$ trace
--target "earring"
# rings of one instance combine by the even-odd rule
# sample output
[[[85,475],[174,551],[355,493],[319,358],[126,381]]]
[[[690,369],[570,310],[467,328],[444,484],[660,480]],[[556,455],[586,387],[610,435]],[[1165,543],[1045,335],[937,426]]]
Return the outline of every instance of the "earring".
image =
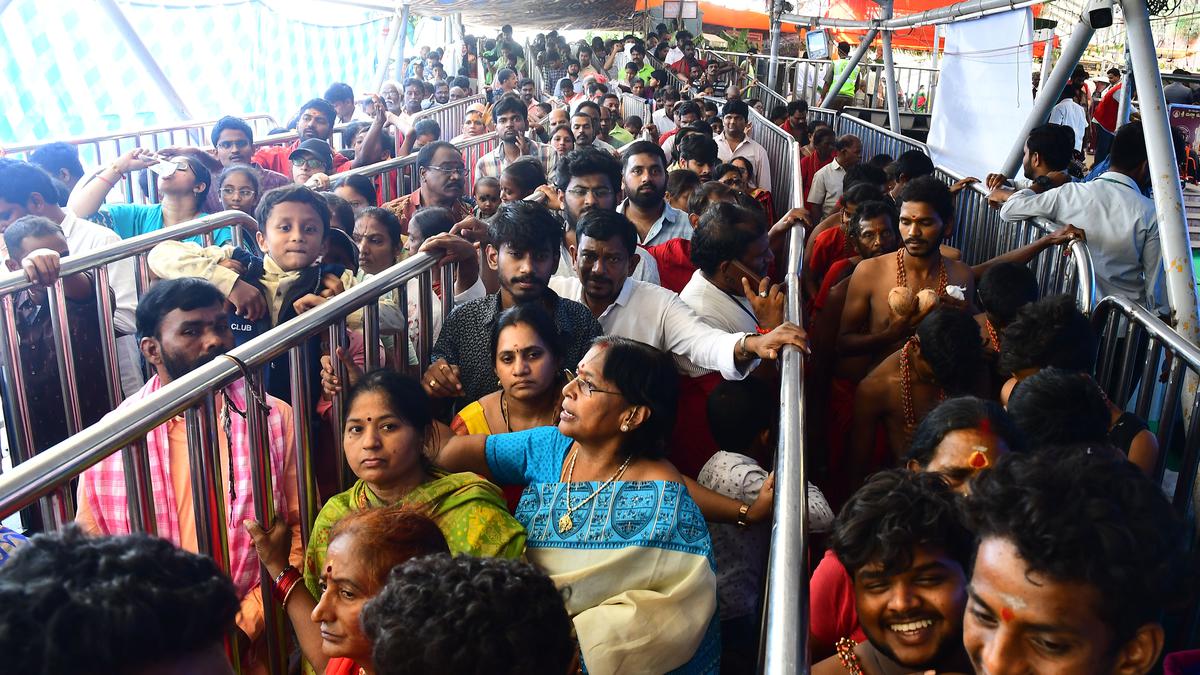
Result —
[[[620,430],[623,432],[628,432],[629,430],[629,426],[627,422],[623,422],[621,425]]]

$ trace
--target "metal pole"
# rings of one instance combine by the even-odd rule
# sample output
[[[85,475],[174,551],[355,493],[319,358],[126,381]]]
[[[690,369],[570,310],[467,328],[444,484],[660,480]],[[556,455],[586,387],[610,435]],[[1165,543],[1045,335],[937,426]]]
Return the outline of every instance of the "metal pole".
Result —
[[[931,67],[936,70],[939,64],[939,54],[940,50],[939,43],[941,36],[941,32],[940,25],[935,25],[934,29],[933,46],[931,54]]]
[[[295,462],[298,482],[297,489],[302,540],[307,542],[320,507],[316,487],[312,461],[313,451],[312,432],[308,414],[293,414],[293,433],[295,441]],[[291,397],[294,410],[311,410],[309,373],[310,355],[307,341],[303,341],[288,351],[289,362]],[[341,427],[335,425],[332,431],[336,436],[341,437]],[[331,352],[332,360],[336,361],[336,347]]]
[[[395,80],[399,82],[403,82],[406,70],[404,60],[405,45],[407,36],[407,32],[410,15],[410,5],[406,3],[401,6],[401,12],[399,22],[399,29],[397,33],[397,40],[398,44],[395,71]]]
[[[1171,312],[1168,323],[1190,343],[1197,344],[1200,328],[1197,324],[1197,301],[1189,238],[1171,130],[1147,8],[1143,0],[1121,0],[1126,23],[1127,41],[1133,69],[1133,79],[1141,85],[1140,101],[1142,122],[1160,234],[1163,266],[1166,272],[1166,293]]]
[[[113,24],[135,54],[142,65],[180,119],[186,120],[193,118],[185,103],[144,43],[115,0],[99,0],[99,5],[108,15]]]
[[[373,92],[378,93],[381,89],[388,71],[388,59],[394,48],[397,37],[402,28],[400,15],[397,14],[393,19],[385,47],[379,54],[379,66]]]
[[[835,79],[821,104],[821,108],[829,108],[837,94],[844,85],[866,53],[879,31],[875,28],[871,28],[866,34],[855,52],[851,55],[849,64],[843,71],[840,76]]]
[[[890,129],[897,134],[901,133],[901,129],[897,95],[897,86],[892,47],[892,36],[891,31],[883,32],[883,46],[884,68],[886,80],[885,87],[887,98],[887,107]],[[886,18],[891,18],[893,11],[893,2],[889,0],[881,7]]]
[[[1055,61],[1053,43],[1053,37],[1045,43],[1040,72],[1039,85],[1039,91],[1044,87],[1052,70]]]
[[[1086,20],[1080,20],[1075,26],[1048,78],[1042,82],[1032,108],[1014,142],[1002,169],[1002,173],[1010,178],[1014,177],[1022,164],[1025,142],[1032,129],[1045,123],[1051,111],[1071,76],[1094,32]]]
[[[770,90],[775,91],[777,82],[777,70],[779,63],[779,45],[781,38],[781,23],[779,19],[781,12],[781,0],[776,0],[772,3],[770,28],[771,42],[769,68],[767,85]]]
[[[1119,106],[1116,127],[1118,128],[1128,123],[1130,119],[1130,115],[1132,107],[1132,92],[1133,88],[1132,65],[1128,44],[1127,43],[1125,52],[1126,64],[1124,72],[1121,80],[1122,84],[1121,97],[1119,101]]]

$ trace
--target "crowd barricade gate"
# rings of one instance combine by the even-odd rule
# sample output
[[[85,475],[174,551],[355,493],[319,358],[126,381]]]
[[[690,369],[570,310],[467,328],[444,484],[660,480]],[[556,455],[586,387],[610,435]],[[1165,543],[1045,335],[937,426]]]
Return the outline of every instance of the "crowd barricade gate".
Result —
[[[619,92],[621,102],[623,119],[627,119],[631,116],[636,115],[642,119],[644,125],[648,125],[653,124],[653,116],[654,104],[647,100],[627,92]]]
[[[839,114],[834,110],[817,107],[809,107],[808,118],[810,125],[815,122],[824,122],[834,129],[835,133],[839,133]]]
[[[894,159],[899,157],[903,153],[910,150],[918,150],[929,156],[928,147],[923,143],[888,130],[855,117],[844,113],[839,115],[838,126],[836,130],[839,136],[845,134],[852,134],[861,139],[863,147],[862,153],[863,162],[877,154],[886,153]]]
[[[117,336],[114,315],[115,304],[110,283],[110,273],[115,265],[132,264],[138,296],[148,289],[152,276],[145,256],[161,242],[201,236],[206,245],[211,244],[214,231],[230,227],[235,245],[241,245],[244,224],[256,229],[253,218],[240,212],[226,211],[132,238],[105,248],[63,258],[61,262],[60,279],[47,290],[53,333],[53,347],[58,365],[60,386],[68,434],[77,434],[83,427],[77,383],[81,377],[102,377],[106,380],[109,408],[115,408],[124,398],[118,365]],[[3,374],[5,428],[14,466],[18,466],[39,454],[34,443],[30,404],[27,398],[15,309],[18,295],[34,286],[21,271],[0,274],[0,364]],[[93,272],[104,373],[77,373],[75,367],[62,279],[83,272]],[[43,503],[40,515],[42,524],[61,525],[73,518],[73,496],[67,491],[60,491]]]
[[[438,123],[441,133],[440,140],[449,140],[459,135],[461,131],[466,111],[473,105],[486,102],[484,95],[474,95],[425,110],[413,115],[412,120],[414,124],[421,119],[432,118]]]
[[[772,185],[759,187],[769,187],[777,217],[781,217],[791,209],[803,206],[803,195],[793,195],[794,187],[798,192],[800,184],[799,145],[792,135],[773,124],[765,117],[752,108],[748,110],[750,116],[748,134],[750,138],[764,147],[768,156],[771,168]]]
[[[331,345],[344,344],[347,317],[362,309],[366,344],[377,344],[379,337],[379,298],[398,289],[404,299],[409,279],[418,279],[422,300],[432,300],[434,275],[440,273],[441,288],[453,288],[453,267],[436,268],[439,258],[423,252],[409,258],[303,314],[229,351],[230,358],[218,357],[166,385],[143,400],[109,416],[0,475],[0,518],[5,518],[47,496],[69,492],[72,479],[116,452],[125,451],[125,482],[128,487],[130,521],[135,531],[155,533],[156,527],[144,440],[149,431],[185,413],[189,442],[193,449],[191,480],[200,553],[212,556],[227,574],[229,561],[218,437],[215,392],[243,379],[243,363],[249,376],[245,386],[258,397],[264,396],[264,372],[271,361],[286,354],[291,362],[291,386],[297,477],[302,535],[306,542],[319,507],[313,479],[308,415],[298,412],[313,409],[305,367],[310,338],[327,336]],[[266,412],[260,406],[248,406],[255,520],[269,524],[275,515],[271,489],[270,453],[265,441]],[[277,675],[286,673],[284,618],[274,594],[263,592],[269,669]],[[431,343],[432,302],[421,302],[422,343]],[[63,503],[59,519],[49,521],[51,529],[69,522],[75,516],[68,503]],[[334,426],[340,429],[343,404],[341,395],[334,397]],[[380,366],[378,350],[366,349],[367,370]],[[443,316],[448,315],[453,303],[452,293],[443,293]],[[262,567],[261,585],[268,589],[273,581]],[[397,341],[407,360],[408,338]],[[83,257],[69,269],[79,271]],[[224,222],[240,222],[241,214]]]

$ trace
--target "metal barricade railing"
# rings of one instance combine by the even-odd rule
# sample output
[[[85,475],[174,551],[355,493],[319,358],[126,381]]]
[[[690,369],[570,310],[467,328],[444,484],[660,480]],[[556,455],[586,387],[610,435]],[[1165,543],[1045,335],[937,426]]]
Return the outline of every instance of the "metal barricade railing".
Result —
[[[348,170],[335,176],[339,179],[351,175],[358,175],[373,179],[381,204],[411,193],[421,187],[416,165],[417,152],[410,155]],[[478,159],[495,148],[498,136],[494,131],[483,135],[469,138],[455,143],[463,155],[468,175],[464,177],[464,195],[470,195],[473,188],[475,164]]]
[[[793,347],[786,347],[781,358],[780,393],[780,433],[775,464],[776,478],[775,506],[765,591],[762,642],[762,672],[773,674],[808,673],[809,580],[808,515],[803,412],[805,405],[803,353]],[[802,326],[804,314],[800,280],[803,262],[804,237],[802,230],[794,229],[789,235],[785,277],[787,293],[786,318]],[[803,203],[800,185],[796,180],[788,193],[792,203]],[[799,165],[799,146],[793,142],[791,164]]]
[[[116,407],[124,398],[118,364],[117,339],[114,317],[115,303],[110,282],[110,266],[133,259],[135,281],[139,297],[150,285],[151,274],[145,257],[153,247],[162,242],[200,236],[209,244],[215,231],[230,227],[236,244],[241,245],[243,224],[255,225],[251,217],[239,212],[227,211],[128,239],[112,246],[61,259],[60,280],[47,290],[53,330],[53,346],[59,371],[60,387],[68,433],[77,434],[83,427],[77,383],[80,377],[103,377],[106,382],[110,408]],[[28,371],[23,367],[15,312],[16,296],[36,286],[27,280],[23,272],[9,272],[0,277],[0,364],[3,368],[4,410],[8,443],[15,465],[27,461],[36,455],[30,405],[26,395],[25,378]],[[77,373],[68,327],[68,319],[63,279],[82,272],[93,272],[94,277],[103,373]],[[43,522],[56,522],[63,512],[60,507],[43,512]]]
[[[835,133],[839,131],[839,115],[837,111],[818,107],[809,107],[808,118],[810,123],[818,121],[824,122],[830,125],[834,129]]]
[[[948,243],[961,251],[962,261],[973,266],[1031,243],[1058,227],[1054,222],[1043,219],[1005,221],[1000,218],[999,211],[990,207],[986,190],[977,183],[961,189],[955,199],[955,219],[953,235]],[[1031,263],[1043,295],[1066,294],[1074,296],[1081,311],[1089,313],[1097,301],[1093,263],[1089,248],[1085,242],[1075,240],[1068,245],[1065,256],[1056,246],[1039,253]],[[960,180],[963,176],[939,167],[934,174],[949,185]]]
[[[839,117],[836,129],[838,134],[853,134],[862,140],[862,156],[864,161],[880,153],[886,153],[894,159],[904,152],[911,150],[918,150],[929,156],[929,149],[925,144],[908,137],[893,132],[850,115],[842,113]]]
[[[664,71],[668,74],[668,78],[671,84],[676,87],[679,92],[687,92],[691,90],[686,78],[680,76],[677,72],[667,65],[648,53],[645,58],[647,62],[655,69],[660,69]]]
[[[934,92],[936,88],[938,71],[932,68],[908,66],[895,66],[899,110],[904,111],[927,113],[932,110]],[[863,89],[866,94],[862,102],[866,107],[877,110],[887,110],[884,63],[861,63],[860,68],[860,78],[865,78]]]
[[[480,158],[494,150],[497,146],[499,136],[495,131],[479,136],[470,138],[457,144],[464,157],[464,161],[468,172],[464,189],[464,194],[468,195],[472,194],[474,183],[476,178],[475,171],[476,164]]]
[[[408,280],[419,278],[424,300],[433,298],[431,290],[438,257],[419,253],[301,315],[228,352],[231,358],[218,357],[175,380],[135,404],[106,418],[0,476],[0,519],[31,505],[44,496],[69,490],[72,480],[97,463],[123,449],[132,460],[125,464],[125,483],[128,487],[131,525],[135,531],[155,532],[155,516],[149,487],[145,438],[151,431],[184,412],[193,451],[191,480],[200,553],[213,556],[228,574],[229,559],[218,446],[215,392],[244,378],[243,364],[250,376],[246,385],[253,398],[264,398],[264,373],[274,359],[286,355],[290,358],[293,417],[301,534],[306,541],[318,511],[312,471],[309,413],[314,408],[303,364],[309,363],[310,338],[328,337],[331,345],[343,344],[348,316],[362,309],[366,343],[373,346],[379,339],[379,298],[399,288],[403,298]],[[247,407],[255,519],[270,524],[274,516],[270,452],[266,442],[267,410],[252,404]],[[266,635],[271,673],[286,673],[284,622],[277,599],[265,590],[273,583],[264,566],[259,569],[267,627]],[[429,329],[432,304],[421,303],[422,342],[433,343]],[[367,370],[379,367],[378,350],[369,346],[365,351]],[[341,396],[333,397],[334,429],[341,429]],[[453,288],[452,269],[446,265],[441,272],[442,288]],[[448,291],[442,298],[444,315],[449,313],[452,296]],[[398,341],[407,352],[407,335]]]
[[[653,109],[653,104],[649,101],[643,98],[627,92],[620,92],[620,97],[622,109],[622,115],[623,119],[627,119],[631,116],[636,115],[642,119],[644,125],[652,124]]]
[[[800,182],[799,145],[793,136],[772,123],[765,117],[752,108],[749,110],[750,118],[749,137],[764,147],[767,153],[771,170],[771,186],[763,186],[771,190],[774,208],[778,217],[782,217],[789,209],[803,206],[803,196],[797,197],[793,195],[794,189],[799,190]]]
[[[441,140],[448,140],[458,135],[462,128],[466,110],[474,104],[487,102],[483,95],[475,95],[422,111],[414,115],[412,119],[414,125],[419,119],[432,118],[437,122],[441,131]]]

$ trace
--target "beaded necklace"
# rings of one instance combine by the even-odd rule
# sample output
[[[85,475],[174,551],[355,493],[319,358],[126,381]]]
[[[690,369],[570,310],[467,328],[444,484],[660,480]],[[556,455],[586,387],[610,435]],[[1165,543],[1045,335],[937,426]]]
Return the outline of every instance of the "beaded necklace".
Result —
[[[910,358],[910,349],[917,339],[913,337],[908,340],[902,348],[900,354],[901,386],[902,403],[906,432],[911,434],[916,424],[916,417],[913,404],[912,383],[912,376]],[[939,386],[938,391],[938,402],[945,400],[945,391]]]
[[[907,276],[904,262],[905,258],[905,249],[902,247],[897,250],[896,271],[896,287],[907,287]],[[939,297],[945,295],[948,282],[948,275],[944,261],[939,255],[939,263],[937,287],[935,289]]]
[[[1001,343],[999,335],[990,319],[985,319],[985,326],[992,344],[996,351],[999,352],[1001,348]]]
[[[852,675],[865,675],[865,671],[862,666],[855,652],[856,643],[852,640],[843,636],[837,641],[836,645],[837,655],[843,667]]]

